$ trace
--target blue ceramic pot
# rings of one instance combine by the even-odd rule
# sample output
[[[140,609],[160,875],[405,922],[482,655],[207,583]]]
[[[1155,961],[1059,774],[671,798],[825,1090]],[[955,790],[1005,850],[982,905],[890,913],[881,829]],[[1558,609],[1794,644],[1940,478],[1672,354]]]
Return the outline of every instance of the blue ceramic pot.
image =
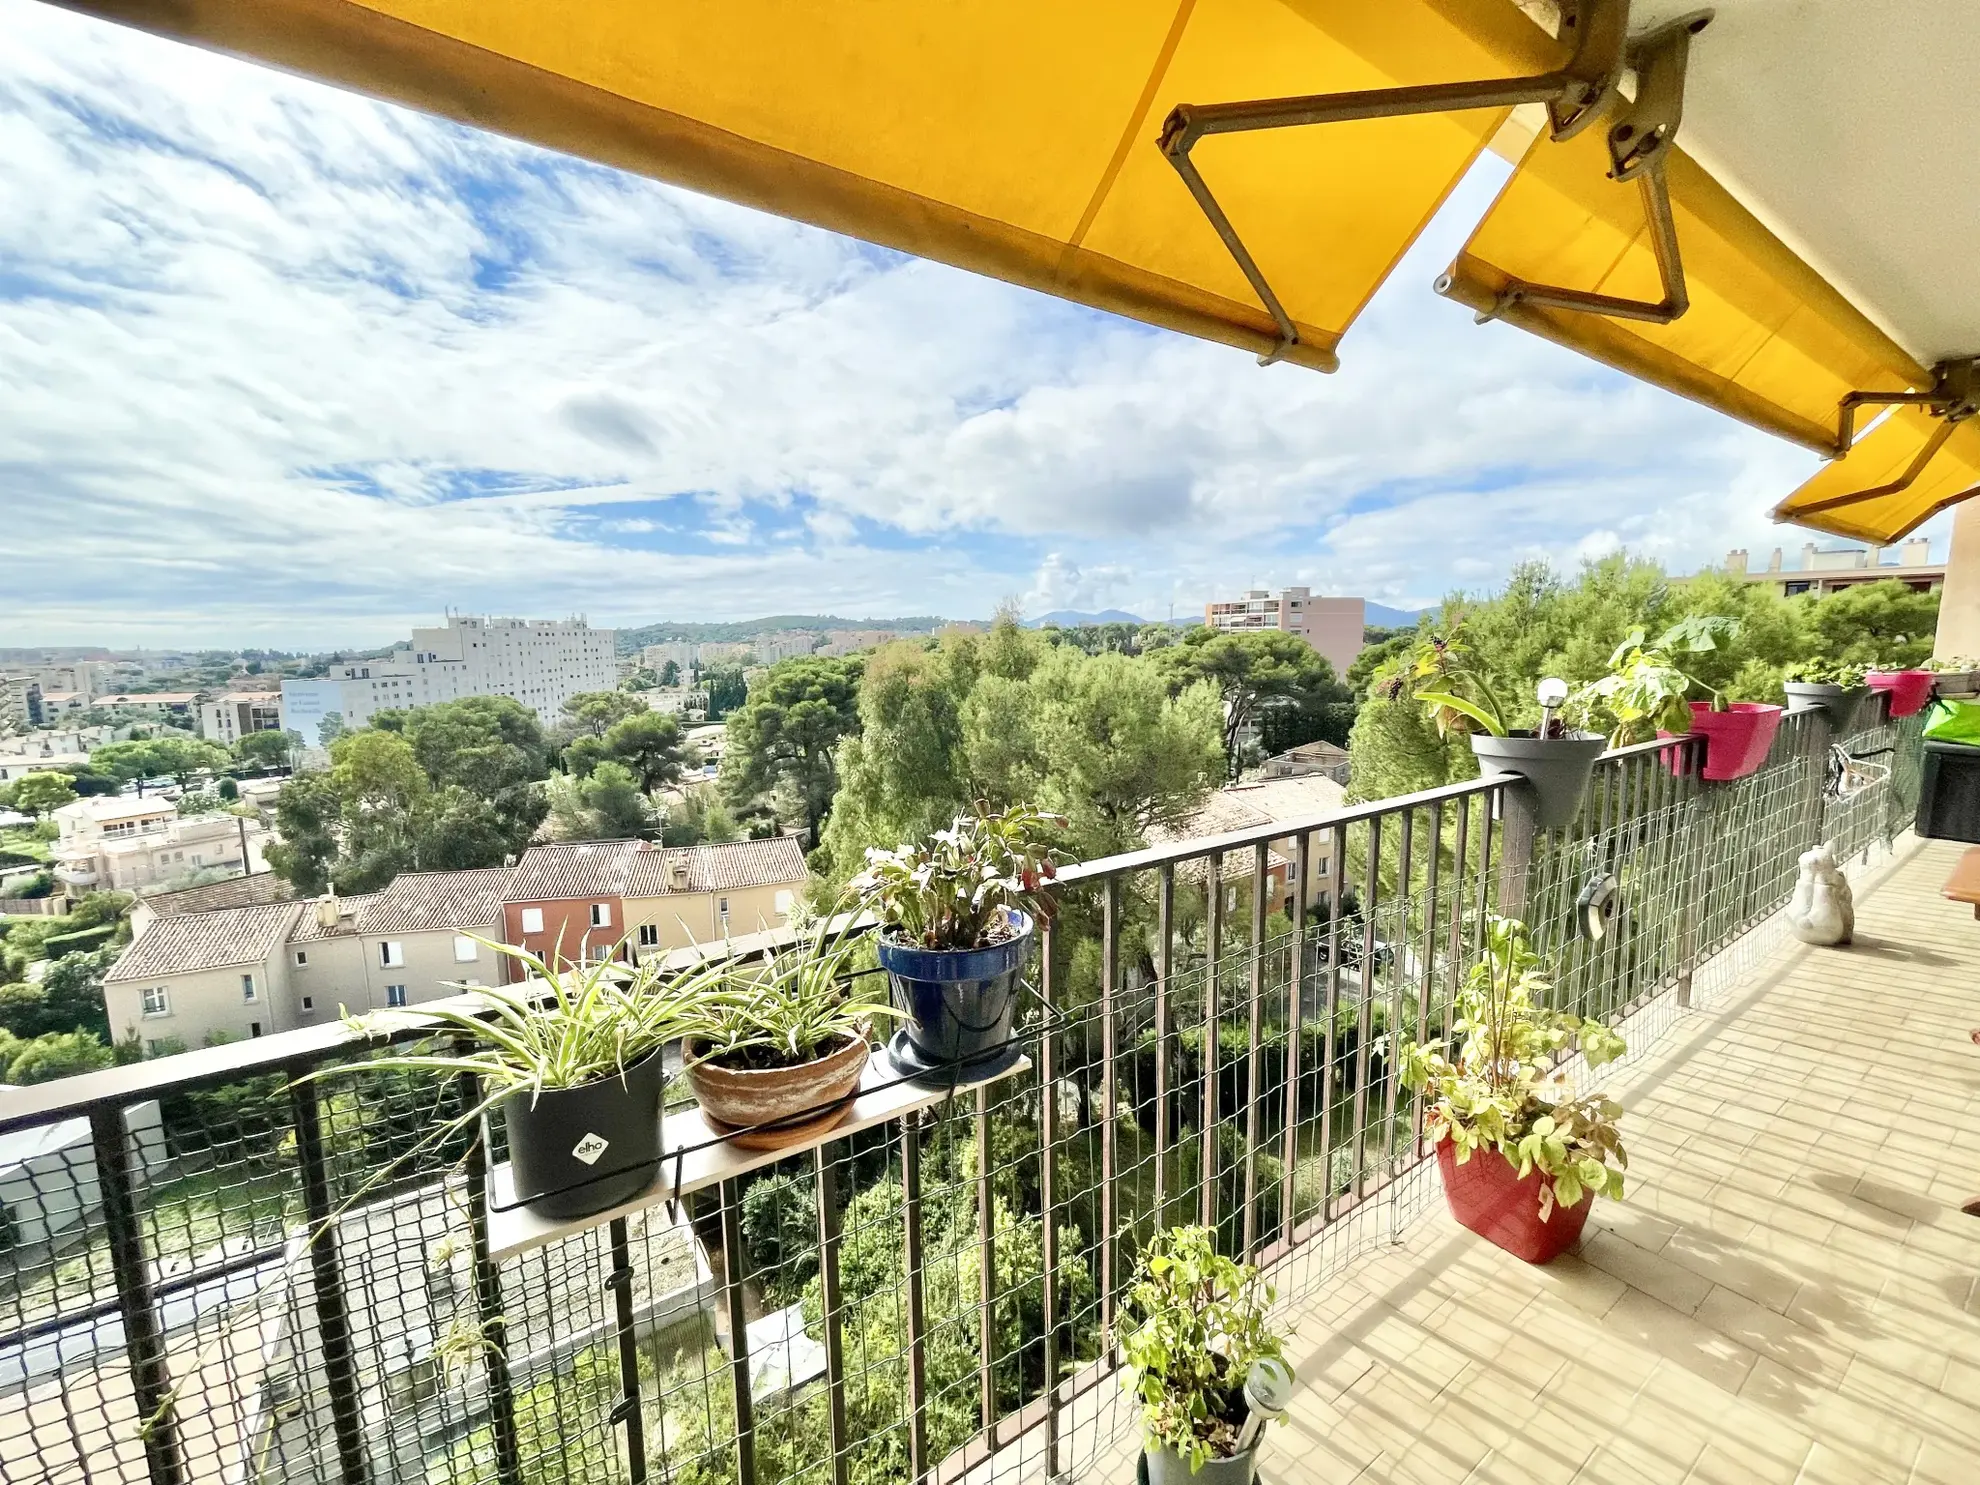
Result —
[[[1009,908],[1006,916],[1019,930],[1010,940],[984,948],[954,951],[930,950],[896,942],[883,932],[876,947],[879,961],[889,974],[893,1005],[906,1014],[905,1034],[922,1061],[930,1065],[951,1065],[984,1059],[1003,1049],[1010,1039],[1019,983],[1035,935],[1031,917]]]

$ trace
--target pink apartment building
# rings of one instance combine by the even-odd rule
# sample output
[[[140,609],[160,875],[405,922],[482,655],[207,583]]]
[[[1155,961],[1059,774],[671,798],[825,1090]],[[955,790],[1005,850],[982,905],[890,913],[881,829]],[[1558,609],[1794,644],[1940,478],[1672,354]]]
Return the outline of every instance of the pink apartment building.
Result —
[[[1278,629],[1299,635],[1332,664],[1337,674],[1344,674],[1363,646],[1364,600],[1358,597],[1314,597],[1307,587],[1290,587],[1275,595],[1265,590],[1250,590],[1240,600],[1206,603],[1205,624],[1221,630]]]

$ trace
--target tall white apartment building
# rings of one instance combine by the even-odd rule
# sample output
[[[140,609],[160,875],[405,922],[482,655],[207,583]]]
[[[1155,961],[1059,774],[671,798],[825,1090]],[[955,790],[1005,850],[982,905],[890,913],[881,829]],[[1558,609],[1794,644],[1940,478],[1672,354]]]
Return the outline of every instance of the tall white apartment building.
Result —
[[[1207,603],[1204,624],[1215,629],[1232,631],[1275,629],[1297,634],[1331,663],[1337,675],[1344,675],[1363,646],[1365,602],[1362,598],[1315,598],[1308,587],[1290,587],[1277,594],[1261,589],[1249,591],[1240,599]]]
[[[283,722],[313,746],[320,743],[324,718],[337,713],[346,729],[364,726],[379,710],[423,706],[470,696],[510,696],[534,710],[545,723],[553,721],[571,694],[616,689],[615,631],[592,628],[582,620],[536,620],[450,615],[444,628],[415,628],[410,643],[383,659],[340,663],[327,677],[282,683]]]

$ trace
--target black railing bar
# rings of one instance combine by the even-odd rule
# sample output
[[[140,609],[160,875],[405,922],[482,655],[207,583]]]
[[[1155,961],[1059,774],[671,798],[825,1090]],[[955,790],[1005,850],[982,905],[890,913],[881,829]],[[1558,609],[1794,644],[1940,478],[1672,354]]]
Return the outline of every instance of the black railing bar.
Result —
[[[835,1485],[848,1485],[850,1467],[845,1365],[843,1343],[843,1303],[839,1265],[842,1224],[837,1202],[836,1171],[824,1145],[813,1149],[819,1219],[819,1265],[820,1295],[825,1346],[829,1436],[832,1452],[832,1478]]]
[[[1213,1229],[1217,1223],[1216,1185],[1218,1173],[1219,1093],[1219,980],[1224,892],[1221,852],[1212,855],[1205,884],[1206,902],[1205,929],[1206,957],[1203,981],[1202,1089],[1199,1124],[1199,1224]]]
[[[1497,790],[1512,781],[1507,775],[1473,779],[1306,816],[1289,817],[1269,825],[1191,839],[1060,867],[1054,880],[1063,885],[1089,883],[1110,875],[1148,870],[1167,864],[1180,864],[1294,837],[1298,833],[1360,822],[1439,799],[1453,799]]]
[[[1102,885],[1102,973],[1100,995],[1102,1073],[1100,1250],[1099,1283],[1102,1337],[1113,1335],[1117,1244],[1116,1232],[1118,1167],[1116,1103],[1117,1058],[1115,1000],[1120,969],[1121,885],[1119,877],[1108,878]]]
[[[741,1182],[732,1178],[719,1183],[721,1247],[723,1252],[725,1317],[729,1332],[730,1367],[735,1428],[737,1479],[740,1485],[756,1485],[753,1402],[744,1292],[744,1246],[741,1234]]]
[[[1242,1186],[1243,1209],[1240,1226],[1242,1252],[1247,1263],[1256,1245],[1256,1156],[1259,1139],[1260,1099],[1258,1091],[1262,1038],[1264,986],[1264,942],[1267,911],[1267,887],[1270,865],[1268,846],[1261,843],[1254,848],[1250,922],[1249,969],[1247,987],[1249,1003],[1245,1084],[1245,1147]]]
[[[345,1485],[366,1485],[368,1469],[361,1414],[362,1403],[339,1252],[340,1235],[335,1227],[316,1083],[292,1080],[289,1092],[310,1242],[310,1254],[319,1342],[329,1395],[340,1468]]]
[[[1154,1192],[1158,1227],[1167,1225],[1166,1167],[1171,1141],[1169,1099],[1169,1054],[1170,982],[1173,971],[1175,874],[1173,863],[1164,863],[1158,875],[1157,924],[1157,983],[1155,989],[1155,1151]]]
[[[1038,1089],[1040,1101],[1041,1302],[1046,1391],[1043,1424],[1048,1479],[1060,1474],[1060,1445],[1054,1385],[1058,1370],[1057,1240],[1056,1179],[1056,1112],[1058,1096],[1053,1026],[1048,1021],[1041,1033]],[[1039,928],[1042,992],[1048,1008],[1054,999],[1055,981],[1054,965],[1055,933],[1050,919]]]
[[[1281,1236],[1289,1237],[1294,1221],[1298,1156],[1301,1044],[1309,951],[1307,940],[1312,837],[1303,831],[1296,838],[1293,867],[1294,897],[1289,1022],[1281,1155],[1280,1222]]]
[[[919,1112],[911,1112],[901,1117],[901,1131],[903,1256],[907,1306],[909,1448],[911,1476],[918,1485],[928,1474],[926,1341],[927,1327],[924,1294],[924,1246],[922,1216]]]

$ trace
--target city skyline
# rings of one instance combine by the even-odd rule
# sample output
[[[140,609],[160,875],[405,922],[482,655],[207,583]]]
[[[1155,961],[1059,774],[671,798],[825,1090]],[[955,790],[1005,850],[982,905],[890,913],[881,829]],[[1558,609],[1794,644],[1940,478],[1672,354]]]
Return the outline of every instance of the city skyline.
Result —
[[[1818,465],[1814,456],[1439,300],[1427,288],[1506,171],[1485,157],[1345,340],[1339,374],[1254,366],[1250,357],[40,5],[0,0],[13,48],[0,65],[0,125],[13,143],[0,214],[0,329],[16,347],[0,368],[0,500],[26,539],[0,553],[0,627],[14,645],[106,642],[333,650],[402,631],[440,611],[572,613],[619,628],[668,612],[717,621],[795,607],[842,614],[987,616],[1006,598],[1025,608],[1188,613],[1219,592],[1301,584],[1406,609],[1497,584],[1524,557],[1572,564],[1625,546],[1681,571],[1780,540],[1763,512]]]

